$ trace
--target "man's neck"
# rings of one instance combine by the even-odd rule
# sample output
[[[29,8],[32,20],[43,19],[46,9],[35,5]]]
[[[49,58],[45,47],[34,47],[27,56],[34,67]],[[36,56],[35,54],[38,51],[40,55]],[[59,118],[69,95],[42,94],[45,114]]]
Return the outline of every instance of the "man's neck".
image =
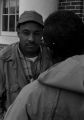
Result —
[[[29,60],[33,62],[37,59],[38,56],[30,58],[29,57],[25,57],[26,60]]]
[[[36,53],[28,53],[27,51],[27,54],[23,53],[23,54],[25,57],[32,58],[38,56],[38,54]]]

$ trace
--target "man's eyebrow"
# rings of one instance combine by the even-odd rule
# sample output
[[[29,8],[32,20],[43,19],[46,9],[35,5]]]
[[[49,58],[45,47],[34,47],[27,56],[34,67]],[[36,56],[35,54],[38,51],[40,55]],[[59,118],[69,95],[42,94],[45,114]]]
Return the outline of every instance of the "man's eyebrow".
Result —
[[[25,29],[22,31],[27,32],[31,30]]]
[[[34,32],[41,32],[41,30],[37,30]]]

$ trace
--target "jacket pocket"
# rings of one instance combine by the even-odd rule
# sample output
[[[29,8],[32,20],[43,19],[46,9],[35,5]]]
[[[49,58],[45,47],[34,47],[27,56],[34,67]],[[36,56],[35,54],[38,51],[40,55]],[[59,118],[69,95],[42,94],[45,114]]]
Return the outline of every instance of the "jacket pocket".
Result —
[[[19,93],[21,89],[19,85],[17,84],[13,84],[15,85],[11,85],[10,89],[8,91],[8,97],[10,98],[8,98],[11,103],[13,102]]]
[[[15,84],[11,86],[9,91],[11,92],[9,93],[14,93],[18,91],[19,89],[20,91],[20,88],[18,84]]]

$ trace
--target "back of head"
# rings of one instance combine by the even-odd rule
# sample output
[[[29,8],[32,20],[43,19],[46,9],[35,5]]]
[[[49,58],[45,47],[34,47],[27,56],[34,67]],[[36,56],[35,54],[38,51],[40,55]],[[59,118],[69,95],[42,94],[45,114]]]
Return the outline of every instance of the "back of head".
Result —
[[[54,52],[51,53],[53,53],[53,57],[56,59],[61,59],[57,61],[61,61],[67,58],[72,56],[77,55],[84,53],[84,47],[83,43],[84,35],[84,24],[83,24],[81,19],[74,13],[70,11],[65,11],[65,10],[63,11],[57,11],[49,15],[47,19],[45,20],[44,25],[44,32],[43,34],[44,40],[47,46],[51,48],[50,49]]]

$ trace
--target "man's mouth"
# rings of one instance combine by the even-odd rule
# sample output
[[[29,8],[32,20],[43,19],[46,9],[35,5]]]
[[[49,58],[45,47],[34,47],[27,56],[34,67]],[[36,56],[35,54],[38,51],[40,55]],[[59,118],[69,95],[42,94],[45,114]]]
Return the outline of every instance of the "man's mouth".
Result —
[[[34,47],[36,45],[32,44],[25,44],[26,47]]]

